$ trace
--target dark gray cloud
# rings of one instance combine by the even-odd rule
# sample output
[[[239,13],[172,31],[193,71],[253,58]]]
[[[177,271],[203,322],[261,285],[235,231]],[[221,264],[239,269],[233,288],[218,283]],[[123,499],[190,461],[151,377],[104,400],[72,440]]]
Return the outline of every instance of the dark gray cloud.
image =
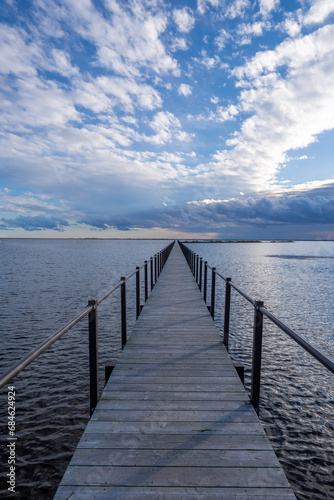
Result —
[[[284,227],[293,225],[304,229],[305,233],[308,231],[307,226],[318,225],[323,228],[334,227],[334,199],[323,196],[299,196],[286,195],[284,196],[233,199],[226,201],[194,202],[184,205],[166,207],[134,213],[126,217],[121,217],[109,215],[103,216],[87,216],[75,221],[79,225],[85,225],[94,230],[103,231],[113,228],[126,232],[135,229],[163,228],[185,232],[209,232],[223,233],[225,227],[238,227],[239,238],[251,228],[255,231],[259,229],[280,228],[280,236],[284,238]],[[27,231],[50,229],[60,232],[71,225],[62,218],[42,216],[19,216],[14,219],[1,219],[0,224],[0,229],[12,229],[21,228]]]
[[[238,223],[245,222],[257,225],[260,224],[311,224],[315,223],[319,224],[334,223],[334,200],[320,196],[316,196],[312,198],[305,196],[284,196],[280,197],[272,197],[239,199],[232,200],[227,202],[217,202],[206,204],[194,205],[194,215],[200,218],[204,217],[213,222],[236,222]]]
[[[78,222],[103,230],[111,226],[121,230],[127,231],[135,227],[140,228],[150,228],[154,227],[169,228],[179,228],[184,231],[203,230],[218,230],[226,224],[248,225],[263,227],[272,225],[297,224],[301,225],[320,224],[334,224],[334,199],[321,196],[315,196],[311,198],[307,196],[282,196],[278,197],[270,197],[238,199],[234,199],[227,201],[203,202],[191,203],[182,207],[168,207],[154,211],[138,213],[126,218],[103,217],[99,218],[85,218]]]
[[[65,227],[69,227],[69,223],[66,220],[54,217],[40,216],[18,216],[13,219],[8,219],[2,218],[0,221],[0,229],[13,230],[19,228],[23,229],[27,231],[40,231],[48,229],[58,231],[63,231]]]

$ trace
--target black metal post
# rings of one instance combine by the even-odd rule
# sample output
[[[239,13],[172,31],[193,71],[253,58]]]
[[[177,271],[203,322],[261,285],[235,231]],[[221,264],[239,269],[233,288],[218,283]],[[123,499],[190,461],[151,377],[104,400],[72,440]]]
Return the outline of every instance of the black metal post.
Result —
[[[155,261],[155,267],[154,265],[155,269],[155,284],[157,281],[157,255],[156,253],[154,257]]]
[[[152,292],[154,286],[154,282],[153,265],[153,257],[151,257],[150,260],[150,276],[151,286],[151,290]]]
[[[136,267],[136,318],[137,320],[140,314],[140,267]]]
[[[149,262],[145,261],[144,271],[145,289],[145,302],[147,301],[148,297],[148,263]]]
[[[229,333],[230,311],[230,307],[231,285],[231,278],[227,277],[229,278],[226,278],[225,299],[225,303],[224,322],[224,339],[223,341],[226,348],[228,351],[229,339]]]
[[[199,267],[199,256],[197,253],[196,258],[196,275],[195,277],[197,285],[198,283]]]
[[[214,319],[215,305],[215,281],[216,275],[215,273],[216,269],[214,266],[212,269],[212,273],[211,292],[211,302],[210,313],[213,319]]]
[[[253,341],[252,375],[251,388],[251,401],[257,414],[259,413],[260,391],[261,366],[262,348],[263,322],[263,313],[258,309],[265,304],[261,301],[255,301],[254,316]]]
[[[119,279],[123,282],[121,286],[121,338],[122,336],[121,340],[122,350],[126,344],[127,340],[127,320],[126,299],[126,277],[122,277]]]
[[[203,298],[205,303],[206,303],[207,297],[207,275],[208,265],[207,261],[205,261],[204,266],[204,283]]]
[[[195,275],[195,252],[193,252],[193,261],[192,270],[194,277]]]
[[[200,260],[200,264],[199,277],[199,288],[201,292],[202,290],[202,280],[203,264],[203,259],[201,256]]]
[[[99,385],[98,362],[98,333],[97,310],[97,300],[89,300],[87,305],[93,307],[88,317],[89,329],[89,355],[90,377],[90,415],[92,415],[99,399]]]

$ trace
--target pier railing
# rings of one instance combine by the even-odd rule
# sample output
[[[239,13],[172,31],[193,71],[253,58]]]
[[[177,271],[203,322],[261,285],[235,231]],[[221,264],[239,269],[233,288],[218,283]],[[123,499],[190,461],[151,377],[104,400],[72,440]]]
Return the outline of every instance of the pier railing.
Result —
[[[149,287],[152,290],[161,272],[172,249],[174,242],[172,242],[148,260],[140,267],[136,267],[136,270],[127,276],[122,276],[117,284],[102,297],[96,300],[89,300],[86,308],[70,321],[62,328],[39,345],[6,371],[0,375],[0,389],[6,385],[52,345],[84,318],[88,315],[89,351],[90,389],[90,414],[92,414],[99,399],[98,344],[98,306],[118,289],[121,288],[121,346],[123,350],[127,340],[127,292],[126,294],[127,281],[134,276],[136,276],[136,292],[135,296],[136,308],[136,319],[138,319],[142,308],[140,292],[141,290],[141,272],[143,269],[144,279],[144,301],[146,302],[149,292]],[[113,366],[108,365],[106,368],[106,382],[110,375]]]
[[[334,374],[334,362],[300,335],[295,332],[265,308],[263,300],[255,300],[233,283],[231,277],[225,277],[217,271],[215,267],[211,267],[206,261],[183,243],[179,242],[180,246],[197,283],[203,295],[203,300],[207,303],[208,272],[211,272],[211,294],[210,303],[207,307],[213,319],[215,315],[216,277],[220,278],[225,281],[225,300],[224,317],[223,342],[227,350],[229,349],[229,333],[231,298],[231,290],[232,288],[252,305],[254,309],[253,338],[251,383],[251,401],[257,413],[259,412],[261,371],[263,327],[263,318],[264,316],[277,326],[330,371]]]

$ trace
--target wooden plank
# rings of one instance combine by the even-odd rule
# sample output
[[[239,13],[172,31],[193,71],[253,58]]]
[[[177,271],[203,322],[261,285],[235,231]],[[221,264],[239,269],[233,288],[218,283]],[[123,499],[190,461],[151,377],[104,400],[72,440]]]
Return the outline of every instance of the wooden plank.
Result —
[[[95,411],[108,410],[126,410],[127,412],[132,411],[143,410],[166,411],[172,410],[177,411],[194,411],[203,409],[203,402],[201,399],[192,401],[159,400],[154,401],[134,400],[118,400],[104,399],[100,401],[99,407]],[[210,403],[210,411],[216,410],[223,411],[234,411],[243,412],[249,408],[249,403],[232,400],[223,401],[212,400]]]
[[[119,499],[210,498],[239,499],[243,498],[290,499],[295,498],[269,442],[243,387],[178,246],[176,245],[133,330],[75,452],[54,499]]]
[[[236,434],[265,434],[263,429],[256,420],[250,423],[238,422],[223,422],[225,421],[217,422],[195,421],[196,422],[166,422],[144,421],[119,421],[115,422],[111,421],[95,421],[91,419],[86,428],[87,432],[100,432],[101,434],[118,433],[152,433],[156,434],[160,433],[169,434],[196,434],[200,432],[208,434],[223,434],[227,435]]]
[[[148,467],[100,466],[90,467],[89,472],[86,466],[79,466],[71,465],[65,473],[62,482],[63,485],[69,485],[73,484],[88,485],[92,484],[99,485],[106,487],[125,486],[131,486],[135,485],[140,486],[191,486],[195,484],[199,487],[220,487],[223,483],[225,487],[236,487],[250,486],[260,488],[266,487],[287,488],[289,485],[280,467],[271,468],[243,467],[198,467],[194,466],[190,467],[156,467],[152,466]]]
[[[149,450],[164,449],[184,449],[199,450],[203,449],[212,450],[250,450],[254,451],[259,450],[268,450],[272,451],[272,447],[266,435],[265,434],[259,435],[230,435],[199,433],[195,434],[140,434],[136,433],[106,434],[90,432],[86,430],[78,444],[78,448],[88,448],[111,449],[115,448]]]
[[[116,391],[112,391],[108,388],[103,391],[103,400],[126,400],[130,399],[134,400],[153,401],[196,401],[200,400],[205,401],[223,401],[227,400],[242,401],[249,401],[244,391],[221,392],[193,391],[182,392],[178,391],[162,392],[151,392],[143,390],[134,392],[126,391],[120,393]]]
[[[155,383],[137,384],[132,380],[130,384],[125,381],[124,383],[114,384],[108,388],[108,392],[116,392],[122,390],[130,392],[131,391],[135,392],[137,390],[141,392],[144,390],[148,392],[172,392],[176,385],[169,383],[161,383],[153,384]],[[189,390],[203,392],[221,392],[221,384],[199,383],[195,384],[179,383],[177,387],[178,392],[188,392]],[[235,381],[228,381],[225,385],[226,391],[231,392],[243,392],[244,390],[239,381],[236,378]]]
[[[155,422],[187,422],[226,423],[253,422],[254,418],[253,413],[247,409],[244,411],[225,411],[221,410],[215,411],[202,409],[202,411],[194,410],[175,410],[177,411],[163,410],[158,411],[156,410],[116,410],[112,409],[98,408],[90,420],[95,421],[107,421],[112,422],[116,421],[139,422],[149,422],[152,420]]]
[[[115,376],[113,379],[113,386],[116,387],[124,382],[125,384],[148,385],[154,383],[154,385],[159,387],[160,385],[173,387],[180,382],[180,377],[170,376],[162,377],[164,376],[156,376],[148,375],[144,377],[137,375],[129,375],[125,376]],[[220,391],[223,383],[225,387],[228,385],[236,385],[240,386],[239,378],[235,371],[225,375],[208,378],[208,377],[205,378],[196,376],[182,376],[182,380],[184,380],[184,385],[194,385],[197,387],[203,385],[206,387],[210,386]]]
[[[215,450],[169,449],[149,450],[128,449],[126,455],[123,450],[99,449],[88,449],[78,448],[73,456],[72,465],[80,466],[84,466],[88,463],[94,464],[94,466],[109,466],[152,467],[191,467],[195,465],[197,467],[217,467],[217,463],[221,467],[254,467],[271,468],[279,466],[276,458],[270,450],[265,451],[243,450],[241,454],[240,450]]]
[[[80,486],[63,486],[61,485],[57,491],[56,500],[81,500],[85,499],[90,500],[118,500],[163,500],[167,498],[175,500],[193,500],[199,498],[206,500],[246,500],[250,499],[263,500],[295,500],[295,496],[290,488],[244,488],[246,487],[234,488],[210,487],[206,488],[193,486],[185,487],[116,487],[112,487],[112,498],[110,488],[91,485],[86,487]]]

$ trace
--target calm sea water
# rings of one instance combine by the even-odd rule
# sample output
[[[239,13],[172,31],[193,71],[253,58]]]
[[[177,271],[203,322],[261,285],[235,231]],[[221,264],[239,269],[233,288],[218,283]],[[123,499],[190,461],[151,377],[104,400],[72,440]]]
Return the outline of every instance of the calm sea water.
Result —
[[[86,306],[88,299],[99,298],[119,280],[168,243],[163,241],[56,240],[0,240],[1,289],[0,332],[1,337],[0,371],[4,370],[36,345],[56,331]],[[333,414],[334,406],[333,377],[289,338],[265,320],[260,418],[298,498],[303,499],[334,499]],[[17,433],[17,494],[12,498],[51,499],[88,420],[88,406],[89,396],[87,322],[84,320],[14,380],[17,394],[16,409]],[[188,244],[225,276],[230,276],[234,282],[255,299],[263,300],[268,309],[327,354],[334,357],[334,242],[296,242],[292,243],[262,243]],[[249,303],[232,291],[230,350],[232,358],[245,364],[245,384],[249,391],[253,311]],[[103,385],[104,364],[116,358],[120,345],[119,296],[118,292],[99,306],[99,330],[101,389]],[[2,442],[0,464],[7,463],[6,436],[7,390],[0,393]],[[218,326],[222,326],[224,287],[218,278],[217,287],[216,318]],[[134,279],[129,282],[128,308],[130,325],[134,320]],[[0,494],[8,498],[5,481],[6,467],[2,470]]]
[[[265,318],[263,348],[260,418],[297,497],[301,499],[334,499],[334,400],[333,375],[324,368],[284,333]],[[188,244],[188,246],[205,259],[225,277],[231,277],[233,282],[254,299],[263,300],[267,309],[334,360],[334,242],[313,242],[271,243]],[[253,307],[233,289],[231,295],[230,352],[233,359],[245,365],[245,386],[250,391],[253,316]],[[223,329],[223,312],[225,282],[217,278],[218,289],[215,315],[218,326]]]
[[[89,299],[100,298],[118,282],[121,276],[128,275],[166,245],[168,241],[52,240],[37,240],[0,240],[1,289],[0,332],[1,343],[0,368],[2,372],[40,343],[58,330],[85,308]],[[0,390],[1,448],[0,452],[1,474],[0,497],[41,500],[47,500],[52,498],[89,418],[88,336],[87,317],[13,380],[16,390],[17,460],[16,495],[8,494],[6,482],[8,450],[6,446],[8,433],[7,426],[7,389]],[[119,290],[99,306],[99,355],[100,387],[103,388],[104,367],[106,363],[114,361],[120,348],[120,294]],[[135,322],[135,276],[127,283],[128,326]]]

